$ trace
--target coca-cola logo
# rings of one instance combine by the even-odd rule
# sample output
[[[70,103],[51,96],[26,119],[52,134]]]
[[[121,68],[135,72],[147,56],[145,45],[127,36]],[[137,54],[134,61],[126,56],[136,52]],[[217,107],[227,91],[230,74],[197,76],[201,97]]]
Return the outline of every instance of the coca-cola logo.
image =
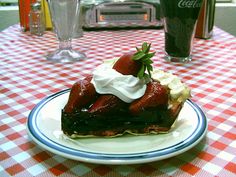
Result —
[[[181,8],[200,8],[201,6],[201,1],[197,0],[180,0],[178,4],[178,7]]]

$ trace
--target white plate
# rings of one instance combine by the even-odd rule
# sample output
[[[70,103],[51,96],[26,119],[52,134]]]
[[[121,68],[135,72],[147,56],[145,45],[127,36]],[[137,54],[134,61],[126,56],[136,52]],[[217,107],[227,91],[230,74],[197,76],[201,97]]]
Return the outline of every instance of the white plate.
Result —
[[[61,110],[66,103],[69,95],[69,89],[68,89],[52,95],[44,99],[36,105],[29,115],[27,125],[29,134],[35,142],[45,149],[54,153],[68,158],[85,162],[104,164],[133,164],[150,162],[164,159],[175,156],[188,150],[197,144],[204,136],[207,130],[207,121],[205,116],[201,109],[196,104],[189,100],[187,100],[182,109],[177,120],[171,129],[169,133],[165,134],[138,136],[124,136],[113,138],[85,138],[73,140],[65,136],[61,131]]]

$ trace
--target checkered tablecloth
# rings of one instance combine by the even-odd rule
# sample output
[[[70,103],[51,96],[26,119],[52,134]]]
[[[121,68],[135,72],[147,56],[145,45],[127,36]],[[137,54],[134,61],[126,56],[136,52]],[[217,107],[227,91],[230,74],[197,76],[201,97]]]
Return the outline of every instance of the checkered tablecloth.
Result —
[[[62,176],[185,176],[235,176],[236,172],[236,53],[236,37],[229,34],[215,27],[213,36],[210,40],[194,39],[193,61],[185,65],[168,63],[163,60],[164,53],[163,30],[130,30],[85,32],[83,37],[72,41],[74,48],[85,52],[89,59],[84,61],[71,64],[57,64],[49,62],[44,58],[47,53],[57,48],[57,40],[52,32],[47,32],[42,37],[32,36],[28,33],[21,32],[18,24],[8,28],[0,33],[0,176]],[[94,67],[100,64],[102,60],[117,57],[136,46],[140,46],[143,41],[152,42],[152,50],[158,52],[154,58],[154,66],[176,74],[192,89],[192,100],[200,106],[205,113],[209,124],[206,136],[198,145],[184,153],[168,159],[145,164],[127,165],[104,165],[84,163],[64,158],[43,149],[33,142],[26,132],[26,125],[27,117],[32,108],[42,99],[52,94],[70,87],[78,79],[91,72]]]

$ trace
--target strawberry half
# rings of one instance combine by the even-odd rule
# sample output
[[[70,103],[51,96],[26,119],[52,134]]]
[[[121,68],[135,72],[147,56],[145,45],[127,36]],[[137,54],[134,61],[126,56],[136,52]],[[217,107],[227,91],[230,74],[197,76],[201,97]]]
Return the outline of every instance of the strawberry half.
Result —
[[[101,95],[93,104],[89,109],[88,112],[95,114],[101,114],[103,115],[111,112],[114,113],[127,104],[114,95]]]
[[[92,75],[90,75],[86,77],[86,78],[75,83],[73,85],[71,89],[68,101],[64,108],[64,110],[66,113],[70,113],[74,111],[76,109],[80,109],[92,103],[92,101],[94,101],[96,97],[96,91],[92,83],[91,84]]]
[[[136,77],[139,77],[140,79],[144,77],[151,77],[151,72],[153,69],[151,64],[154,62],[150,59],[155,55],[155,52],[151,53],[149,53],[150,51],[151,44],[144,42],[141,48],[136,48],[137,51],[134,53],[135,52],[130,52],[125,54],[118,59],[114,65],[113,68],[114,69],[122,74],[127,75],[132,75]],[[147,69],[148,73],[148,76],[147,75],[145,72]]]
[[[114,69],[118,72],[124,75],[132,75],[136,77],[137,77],[137,75],[141,68],[142,64],[141,62],[137,61],[136,61],[132,59],[135,53],[134,52],[130,52],[128,53],[127,53],[121,56],[116,62],[113,66],[113,70]]]
[[[131,114],[136,115],[145,110],[156,107],[162,105],[167,105],[168,101],[168,93],[167,88],[163,87],[159,82],[152,81],[147,84],[147,88],[144,95],[139,99],[132,102],[129,108]]]

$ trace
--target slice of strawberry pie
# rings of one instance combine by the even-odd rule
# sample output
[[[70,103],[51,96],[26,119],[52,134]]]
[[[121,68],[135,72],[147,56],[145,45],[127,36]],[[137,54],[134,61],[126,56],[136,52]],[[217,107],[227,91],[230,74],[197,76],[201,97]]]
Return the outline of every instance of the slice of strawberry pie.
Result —
[[[73,138],[88,136],[116,136],[128,133],[136,135],[153,133],[155,134],[168,132],[175,121],[184,103],[190,96],[190,91],[188,87],[182,83],[178,77],[170,73],[155,69],[152,66],[153,61],[151,59],[155,53],[149,53],[151,45],[144,42],[141,49],[137,48],[137,52],[130,52],[125,54],[118,59],[114,60],[106,61],[101,65],[96,68],[92,74],[74,84],[71,89],[68,101],[63,110],[62,109],[61,125],[63,132],[70,137]]]

